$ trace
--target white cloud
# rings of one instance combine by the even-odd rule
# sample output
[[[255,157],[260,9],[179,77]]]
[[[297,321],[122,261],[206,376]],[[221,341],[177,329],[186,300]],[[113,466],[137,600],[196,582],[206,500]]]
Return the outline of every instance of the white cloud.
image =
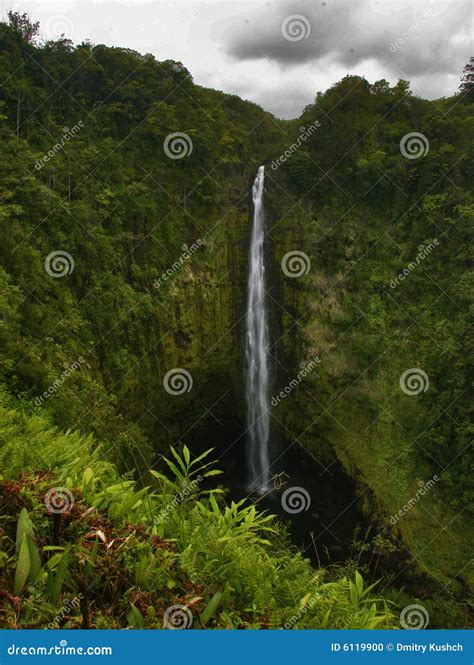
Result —
[[[37,0],[0,0],[0,8],[28,12],[45,27],[58,16],[76,44],[88,38],[95,43],[127,47],[143,53],[150,52],[160,60],[173,59],[182,61],[192,74],[196,83],[215,88],[250,99],[280,117],[297,117],[305,105],[312,102],[317,91],[323,91],[348,73],[366,76],[371,81],[384,78],[394,84],[398,78],[410,79],[415,94],[431,99],[456,93],[463,66],[468,61],[472,47],[472,6],[469,0],[324,0],[258,1],[254,0],[220,1],[211,0],[167,2],[152,0],[107,1]],[[311,25],[308,37],[297,41],[285,40],[281,32],[282,19],[293,14],[305,16]]]

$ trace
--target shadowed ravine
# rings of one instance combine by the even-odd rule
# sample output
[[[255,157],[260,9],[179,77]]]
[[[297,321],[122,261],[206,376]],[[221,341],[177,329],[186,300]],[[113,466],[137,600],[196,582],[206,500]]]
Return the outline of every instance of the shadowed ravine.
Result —
[[[232,499],[253,498],[260,508],[281,516],[287,524],[293,543],[318,566],[349,557],[352,541],[364,522],[358,507],[353,483],[345,474],[337,461],[328,469],[308,452],[290,441],[279,441],[279,446],[271,445],[270,438],[276,436],[270,425],[271,410],[270,387],[272,382],[270,363],[271,336],[269,320],[271,313],[266,290],[270,288],[266,274],[266,262],[270,258],[265,250],[265,166],[259,167],[252,189],[252,224],[249,253],[247,288],[247,305],[245,321],[244,361],[246,417],[245,430],[239,438],[246,441],[246,458],[239,460],[240,445],[232,445],[221,460],[226,468]],[[272,454],[278,448],[280,452]]]
[[[102,43],[100,20],[75,25],[76,42],[20,8],[0,18],[0,311],[0,629],[123,630],[183,628],[249,631],[396,629],[411,627],[405,616],[414,606],[427,628],[460,629],[472,624],[474,523],[469,352],[473,277],[469,251],[474,210],[472,187],[474,92],[474,58],[467,62],[466,17],[437,2],[432,19],[436,31],[442,25],[449,63],[449,88],[441,84],[447,58],[438,71],[426,46],[428,19],[411,31],[418,16],[400,2],[341,2],[323,2],[290,8],[308,21],[306,34],[285,30],[289,3],[263,3],[262,7],[224,10],[202,1],[196,13],[180,3],[143,3],[154,16],[122,6],[117,18],[141,29],[119,43],[117,29]],[[316,62],[322,34],[338,66],[321,79]],[[365,52],[377,42],[379,59],[378,80],[363,76]],[[163,33],[155,54],[133,51],[158,26]],[[450,96],[422,98],[420,84],[426,85]],[[424,57],[406,72],[418,40]],[[342,22],[355,25],[344,45]],[[235,651],[226,658],[255,662]],[[77,21],[81,10],[77,2],[69,13]],[[369,21],[358,15],[364,4]],[[413,89],[407,80],[417,70]]]

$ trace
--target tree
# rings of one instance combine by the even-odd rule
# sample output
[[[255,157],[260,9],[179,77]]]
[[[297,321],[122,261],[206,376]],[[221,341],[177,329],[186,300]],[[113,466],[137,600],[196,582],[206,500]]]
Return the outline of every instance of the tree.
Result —
[[[459,88],[460,91],[463,96],[463,100],[467,103],[472,103],[474,100],[474,57],[471,57],[469,62],[465,65]]]
[[[28,43],[33,43],[39,32],[40,22],[31,22],[29,15],[26,13],[21,14],[18,12],[8,11],[9,26]]]
[[[27,13],[20,14],[19,12],[8,11],[9,26],[21,42],[33,45],[36,37],[39,31],[39,22],[32,23]],[[16,132],[17,140],[19,140],[20,132],[22,109],[22,102],[24,99],[24,91],[19,83],[16,95]],[[20,43],[20,49],[21,57],[24,62],[24,51]]]

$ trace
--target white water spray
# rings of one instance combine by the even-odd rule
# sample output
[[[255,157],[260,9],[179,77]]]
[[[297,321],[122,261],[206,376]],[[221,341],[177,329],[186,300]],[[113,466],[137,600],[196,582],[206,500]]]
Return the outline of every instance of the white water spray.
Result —
[[[246,346],[245,350],[247,419],[249,474],[249,489],[263,492],[269,489],[270,470],[269,453],[270,408],[269,397],[269,369],[268,356],[269,338],[265,286],[264,249],[264,212],[263,208],[264,186],[264,166],[260,166],[253,185],[253,198],[254,210],[249,262],[247,311],[246,318]]]

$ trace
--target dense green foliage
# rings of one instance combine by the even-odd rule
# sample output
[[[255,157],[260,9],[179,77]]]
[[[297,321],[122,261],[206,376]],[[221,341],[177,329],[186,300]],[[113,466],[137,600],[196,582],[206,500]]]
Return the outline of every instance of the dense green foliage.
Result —
[[[473,177],[474,106],[452,99],[434,103],[412,98],[403,82],[391,90],[383,81],[371,86],[361,78],[349,77],[317,99],[316,105],[307,109],[303,117],[308,122],[318,118],[322,126],[288,164],[288,175],[295,189],[303,192],[301,204],[310,208],[310,231],[303,230],[305,250],[315,262],[321,279],[327,279],[329,288],[321,290],[322,299],[333,297],[343,309],[333,314],[329,325],[336,339],[350,328],[341,344],[350,347],[352,376],[363,372],[369,382],[376,374],[381,362],[389,366],[394,378],[410,367],[421,367],[428,374],[431,386],[421,404],[408,398],[401,400],[394,417],[416,443],[413,454],[435,473],[443,469],[443,489],[455,508],[474,509],[473,459],[465,453],[472,437],[469,384],[469,332],[474,282],[470,254],[474,216]],[[400,138],[412,131],[423,132],[429,142],[429,153],[411,161],[400,154]],[[397,285],[396,278],[435,239],[438,244]],[[302,183],[313,183],[309,192]],[[449,417],[441,417],[448,409]]]
[[[262,110],[235,97],[195,86],[186,69],[123,49],[84,45],[74,48],[65,40],[36,48],[2,23],[0,27],[0,77],[5,83],[0,96],[2,236],[1,265],[2,294],[8,314],[2,323],[5,345],[2,375],[14,390],[37,398],[58,378],[65,363],[70,364],[82,356],[86,360],[48,405],[61,425],[75,424],[114,441],[117,455],[130,444],[139,463],[145,467],[150,451],[143,437],[152,434],[160,439],[163,429],[149,411],[157,411],[155,395],[161,394],[165,413],[177,406],[163,390],[162,379],[168,360],[172,368],[179,353],[181,364],[201,348],[217,347],[200,365],[202,380],[195,379],[196,389],[212,395],[206,371],[231,353],[227,337],[218,332],[231,327],[231,302],[218,302],[209,288],[226,277],[221,267],[234,259],[225,249],[230,223],[239,224],[242,210],[247,217],[248,164],[260,162],[270,150],[278,129]],[[171,160],[163,149],[164,138],[174,131],[186,132],[193,141],[193,151],[186,159]],[[63,250],[74,258],[74,271],[61,280],[47,275],[43,264],[51,252]],[[156,289],[153,284],[183,254],[183,242],[190,246],[199,238],[204,248],[193,255],[177,278]],[[181,304],[171,305],[179,278],[184,295]],[[80,128],[64,142],[65,128]],[[211,319],[214,328],[204,334],[202,327]],[[124,468],[135,462],[126,451]],[[54,157],[41,161],[53,149]]]
[[[26,416],[3,394],[0,416],[1,456],[6,470],[2,492],[3,533],[1,543],[1,590],[5,602],[0,624],[9,627],[133,627],[162,628],[166,609],[179,604],[191,612],[196,627],[239,628],[364,628],[391,627],[395,619],[386,602],[376,599],[357,572],[354,582],[342,577],[336,581],[324,581],[325,571],[316,571],[301,556],[290,551],[284,535],[274,519],[241,502],[224,507],[219,499],[219,490],[202,490],[200,485],[206,477],[218,474],[207,461],[209,451],[194,460],[185,446],[181,455],[172,448],[170,459],[165,459],[172,477],[152,470],[149,486],[138,489],[133,481],[120,476],[114,466],[104,460],[103,451],[92,439],[57,431],[42,415]],[[47,498],[50,488],[57,488],[57,498]]]
[[[473,218],[473,103],[469,78],[457,97],[430,102],[413,97],[403,80],[395,86],[348,76],[316,99],[297,121],[279,121],[250,102],[196,85],[183,65],[124,49],[57,41],[35,46],[35,27],[18,19],[0,27],[0,227],[0,380],[5,386],[1,416],[4,493],[1,574],[11,608],[1,618],[9,627],[49,625],[62,607],[82,593],[80,611],[62,621],[65,626],[162,627],[164,609],[178,602],[192,610],[197,624],[213,627],[374,627],[395,625],[392,614],[354,572],[315,570],[289,546],[282,526],[246,505],[225,506],[224,496],[196,489],[157,522],[187,481],[178,462],[164,474],[162,456],[185,440],[194,460],[211,446],[226,447],[219,433],[242,433],[241,334],[249,227],[249,188],[258,164],[267,163],[270,294],[278,343],[277,381],[283,386],[294,378],[302,362],[320,355],[321,363],[275,411],[283,432],[328,464],[338,460],[357,482],[365,509],[417,568],[462,594],[474,585],[468,564],[472,529],[464,519],[473,506],[472,458],[469,454],[468,338],[472,274],[469,264],[469,231]],[[393,528],[387,520],[416,492],[418,482],[439,475],[437,489]],[[308,276],[288,280],[278,266],[286,251],[303,250],[312,262]],[[162,385],[167,370],[180,366],[192,371],[193,391],[170,397]],[[44,495],[54,485],[71,489],[75,507],[58,516],[45,512]],[[407,368],[420,368],[429,376],[429,390],[413,397],[401,392],[398,379]],[[402,137],[417,130],[429,140],[429,151],[418,159],[406,159],[399,150]],[[185,159],[171,159],[163,148],[167,136],[183,131],[193,143]],[[68,252],[75,265],[59,279],[47,271],[48,257],[55,251]],[[277,169],[269,165],[317,119],[319,126]],[[436,247],[393,287],[394,279],[436,240]],[[199,249],[180,263],[184,251],[199,240]],[[157,286],[160,277],[178,261],[179,269]]]
[[[418,561],[431,573],[447,582],[458,576],[472,589],[472,569],[469,564],[472,527],[466,519],[474,509],[471,378],[470,372],[473,278],[471,255],[474,200],[472,189],[474,146],[474,107],[467,94],[431,103],[414,97],[403,80],[392,88],[383,80],[372,85],[359,77],[347,77],[307,107],[297,127],[319,121],[320,126],[271,177],[282,187],[274,189],[278,198],[283,187],[298,196],[297,212],[282,210],[276,215],[272,235],[283,237],[278,258],[292,250],[304,250],[313,264],[308,276],[284,281],[282,328],[290,331],[295,318],[300,322],[286,340],[286,372],[281,380],[283,386],[293,375],[295,349],[305,347],[303,358],[321,357],[320,365],[278,411],[287,428],[311,449],[330,460],[335,449],[352,475],[361,476],[375,494],[375,508],[392,515],[416,493],[417,485],[436,475],[440,479],[435,492],[396,526]],[[402,391],[399,380],[409,368],[422,369],[430,384],[413,396]],[[412,132],[422,133],[419,156],[409,159],[402,154],[403,138]]]

